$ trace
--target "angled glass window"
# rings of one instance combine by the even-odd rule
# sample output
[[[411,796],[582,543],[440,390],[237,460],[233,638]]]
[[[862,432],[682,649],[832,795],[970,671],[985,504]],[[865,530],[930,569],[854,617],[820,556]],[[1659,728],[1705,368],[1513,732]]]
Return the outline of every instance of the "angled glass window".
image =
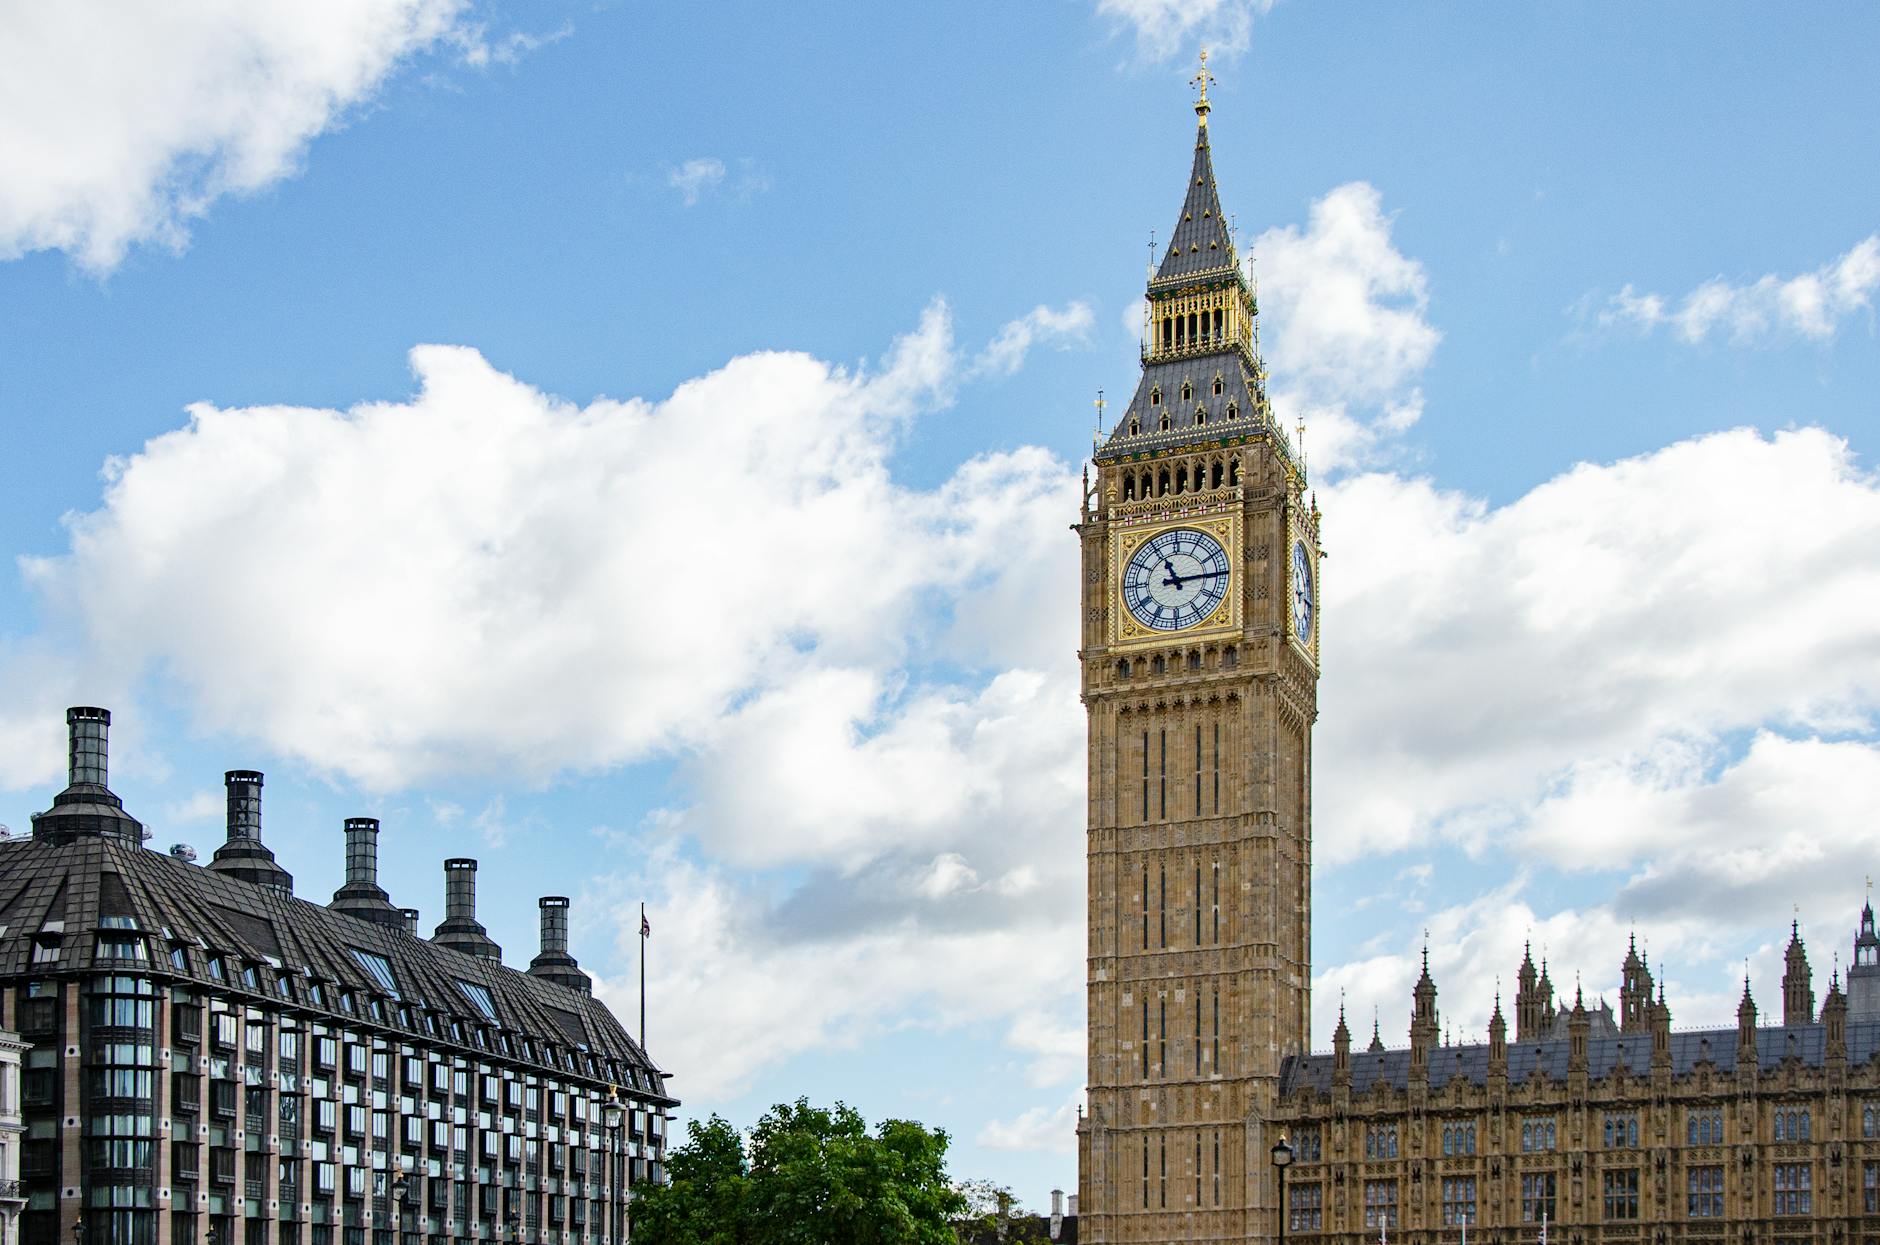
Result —
[[[459,979],[456,983],[468,999],[473,1002],[484,1016],[492,1022],[498,1020],[492,995],[485,986]]]
[[[356,948],[350,948],[351,952],[354,957],[390,998],[397,999],[401,996],[390,964],[386,957],[381,955]]]

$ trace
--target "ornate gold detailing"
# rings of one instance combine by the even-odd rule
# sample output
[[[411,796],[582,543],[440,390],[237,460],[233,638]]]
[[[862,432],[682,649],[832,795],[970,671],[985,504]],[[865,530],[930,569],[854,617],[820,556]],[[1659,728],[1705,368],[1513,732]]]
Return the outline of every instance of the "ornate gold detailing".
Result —
[[[1211,106],[1208,99],[1208,86],[1216,80],[1207,70],[1208,52],[1204,46],[1199,52],[1200,69],[1197,75],[1191,80],[1191,84],[1199,86],[1199,95],[1194,107],[1202,125],[1205,126]]]
[[[1241,486],[1233,485],[1197,493],[1182,494],[1178,497],[1161,497],[1139,501],[1118,503],[1110,509],[1110,517],[1119,521],[1156,517],[1186,517],[1228,507],[1238,502],[1241,497]]]
[[[1212,516],[1200,516],[1190,513],[1179,517],[1164,511],[1157,521],[1114,532],[1110,540],[1108,575],[1110,644],[1125,648],[1181,642],[1213,632],[1241,627],[1243,592],[1232,581],[1224,598],[1206,620],[1178,631],[1158,631],[1139,625],[1126,607],[1121,596],[1122,571],[1129,558],[1143,542],[1174,528],[1191,528],[1209,533],[1223,545],[1232,566],[1239,565],[1241,515],[1232,510]]]

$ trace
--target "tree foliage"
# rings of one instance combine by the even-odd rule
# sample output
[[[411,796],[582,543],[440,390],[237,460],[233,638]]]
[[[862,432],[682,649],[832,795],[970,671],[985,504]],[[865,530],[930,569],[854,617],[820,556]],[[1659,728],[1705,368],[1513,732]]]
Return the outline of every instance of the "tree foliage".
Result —
[[[945,1164],[948,1136],[912,1121],[885,1120],[872,1134],[860,1114],[843,1104],[821,1109],[801,1099],[774,1107],[761,1118],[747,1141],[721,1116],[690,1123],[687,1141],[667,1157],[668,1184],[640,1190],[633,1203],[631,1231],[637,1245],[955,1245],[953,1224],[967,1209],[966,1198],[948,1181]]]

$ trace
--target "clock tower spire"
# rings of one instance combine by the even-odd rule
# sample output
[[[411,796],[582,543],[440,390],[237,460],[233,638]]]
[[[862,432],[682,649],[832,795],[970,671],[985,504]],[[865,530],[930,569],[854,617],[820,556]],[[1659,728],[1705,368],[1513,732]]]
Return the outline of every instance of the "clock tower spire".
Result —
[[[1094,1242],[1246,1239],[1276,1232],[1278,1208],[1267,1152],[1280,1136],[1269,1125],[1284,1058],[1308,1050],[1310,967],[1311,738],[1318,671],[1319,514],[1307,499],[1305,466],[1269,406],[1255,328],[1257,307],[1215,186],[1204,59],[1195,146],[1177,225],[1147,286],[1139,384],[1092,457],[1096,474],[1077,525],[1082,557],[1082,693],[1088,720],[1088,1104],[1079,1128],[1081,1239]]]

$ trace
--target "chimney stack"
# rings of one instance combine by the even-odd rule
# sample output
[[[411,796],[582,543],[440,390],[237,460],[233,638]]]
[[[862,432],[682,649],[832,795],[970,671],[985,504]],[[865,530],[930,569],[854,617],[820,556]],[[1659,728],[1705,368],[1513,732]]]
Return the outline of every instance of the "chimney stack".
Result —
[[[74,707],[67,710],[69,745],[69,786],[91,785],[102,788],[108,787],[108,735],[111,716],[108,710],[94,707]]]
[[[68,708],[68,787],[53,799],[52,808],[34,817],[33,838],[60,843],[87,836],[113,837],[140,846],[144,832],[142,825],[123,811],[122,801],[108,789],[108,735],[111,716],[107,709],[85,706]]]
[[[405,922],[405,931],[415,936],[418,934],[419,928],[420,910],[416,908],[404,908],[399,910]]]
[[[261,840],[261,791],[264,775],[259,771],[235,770],[225,772],[225,784],[227,795],[227,838],[230,843],[238,839]]]
[[[564,896],[546,896],[539,899],[541,939],[541,951],[531,962],[527,973],[585,994],[591,993],[592,983],[588,975],[578,969],[577,962],[568,951],[568,911],[570,900]]]
[[[453,858],[445,861],[446,893],[446,913],[444,921],[437,926],[432,939],[434,943],[477,957],[501,960],[501,947],[490,939],[485,928],[475,917],[475,877],[478,866],[477,860],[466,858]]]
[[[272,852],[263,844],[261,836],[261,804],[262,772],[246,770],[234,770],[225,772],[227,833],[226,841],[214,854],[210,869],[237,879],[270,888],[284,895],[292,895],[292,876],[276,862]]]
[[[381,825],[376,818],[349,818],[344,823],[346,846],[346,882],[348,886],[361,885],[377,889],[377,840]]]
[[[403,928],[407,918],[390,902],[388,894],[377,884],[377,843],[381,823],[375,818],[347,818],[344,824],[346,843],[346,882],[335,894],[328,908],[356,918],[394,928]]]
[[[1063,1212],[1063,1199],[1064,1195],[1062,1189],[1052,1189],[1051,1194],[1051,1215],[1059,1218]]]

